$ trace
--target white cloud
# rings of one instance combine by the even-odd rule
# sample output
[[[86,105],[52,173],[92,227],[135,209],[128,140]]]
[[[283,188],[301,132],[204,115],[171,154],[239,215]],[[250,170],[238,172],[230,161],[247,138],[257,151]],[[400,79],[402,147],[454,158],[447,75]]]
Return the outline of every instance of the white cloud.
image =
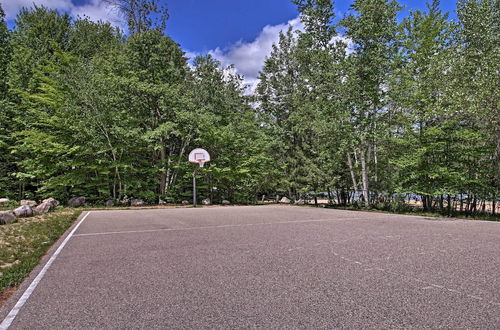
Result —
[[[120,26],[120,15],[115,9],[111,8],[103,0],[87,0],[85,4],[79,5],[74,5],[71,0],[0,0],[6,14],[7,19],[14,19],[21,8],[25,7],[29,8],[34,4],[38,6],[44,6],[51,9],[57,9],[61,11],[69,13],[73,17],[81,16],[81,17],[85,16],[94,21],[102,20],[111,22],[114,26]]]
[[[39,6],[45,6],[49,8],[62,10],[67,11],[73,6],[70,0],[1,0],[0,2],[5,12],[7,19],[13,19],[22,7],[26,7],[28,8],[35,4]]]
[[[237,73],[244,76],[245,80],[245,84],[249,86],[249,92],[254,91],[258,81],[257,77],[264,64],[266,57],[270,55],[272,49],[272,45],[279,41],[279,35],[281,31],[286,32],[290,26],[295,30],[304,30],[304,26],[298,17],[284,24],[275,25],[273,26],[269,25],[265,26],[255,40],[247,43],[240,41],[225,49],[217,48],[206,52],[220,61],[223,66],[234,65]],[[191,58],[201,54],[186,51],[186,56]]]
[[[78,15],[82,17],[85,16],[89,17],[91,20],[96,21],[100,20],[104,21],[108,21],[114,24],[114,25],[121,24],[121,16],[116,8],[112,8],[102,0],[90,0],[89,3],[79,6],[73,6],[71,13],[72,15],[76,16]]]

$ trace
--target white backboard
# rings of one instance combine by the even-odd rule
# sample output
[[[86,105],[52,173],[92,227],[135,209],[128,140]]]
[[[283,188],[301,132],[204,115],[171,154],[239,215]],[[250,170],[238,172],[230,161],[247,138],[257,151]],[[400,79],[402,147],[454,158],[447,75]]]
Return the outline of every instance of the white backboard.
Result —
[[[205,150],[201,148],[197,148],[193,150],[192,150],[189,155],[189,162],[194,163],[200,164],[203,163],[210,161],[210,154]]]

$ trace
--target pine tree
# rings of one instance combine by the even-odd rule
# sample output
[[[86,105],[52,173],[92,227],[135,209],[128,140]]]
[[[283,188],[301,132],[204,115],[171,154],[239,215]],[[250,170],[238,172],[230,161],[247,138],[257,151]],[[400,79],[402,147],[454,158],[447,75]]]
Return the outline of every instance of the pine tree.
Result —
[[[7,68],[11,58],[11,50],[9,38],[10,32],[7,27],[5,20],[5,14],[0,3],[0,100],[5,99],[7,91]]]
[[[12,159],[9,156],[9,148],[12,132],[13,134],[12,119],[12,106],[8,100],[8,88],[7,71],[8,65],[11,59],[11,55],[10,32],[7,27],[5,20],[5,15],[0,3],[0,190],[10,191],[13,185],[12,180],[9,176],[13,169]]]

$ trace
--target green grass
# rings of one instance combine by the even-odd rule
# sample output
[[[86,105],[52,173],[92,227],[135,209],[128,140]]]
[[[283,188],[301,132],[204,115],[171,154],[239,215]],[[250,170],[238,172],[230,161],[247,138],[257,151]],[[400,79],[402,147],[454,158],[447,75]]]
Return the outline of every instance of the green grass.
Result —
[[[0,294],[9,288],[18,286],[22,281],[39,263],[41,258],[53,244],[73,223],[81,213],[81,210],[67,209],[61,209],[56,211],[34,217],[18,219],[16,223],[0,226]]]

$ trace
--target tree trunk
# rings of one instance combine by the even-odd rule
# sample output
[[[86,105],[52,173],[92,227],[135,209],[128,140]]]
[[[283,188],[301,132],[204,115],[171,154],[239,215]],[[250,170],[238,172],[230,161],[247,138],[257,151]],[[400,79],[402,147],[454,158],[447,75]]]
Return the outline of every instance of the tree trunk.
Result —
[[[477,198],[475,197],[473,197],[473,199],[471,207],[471,213],[474,214],[476,213],[477,209]]]
[[[106,128],[102,123],[98,122],[98,127],[101,131],[105,137],[109,148],[110,148],[111,153],[114,166],[115,174],[114,172],[113,187],[113,199],[117,199],[116,184],[116,180],[118,180],[119,191],[118,192],[118,199],[121,199],[121,191],[122,181],[118,166],[117,164],[118,158],[112,144],[110,136],[107,129]]]
[[[447,204],[448,216],[451,216],[452,205],[450,204],[452,204],[451,200],[451,196],[449,193],[447,196]]]
[[[460,211],[462,214],[463,210],[463,205],[464,207],[463,199],[463,195],[461,192],[460,197]]]
[[[431,196],[427,195],[422,195],[422,201],[424,212],[430,212],[432,209],[432,203]]]
[[[358,182],[357,184],[356,177],[354,171],[352,162],[351,155],[350,153],[347,153],[347,161],[351,176],[353,186],[353,190],[356,191],[357,191],[358,187]]]
[[[172,173],[171,168],[173,148],[171,147],[170,146],[168,155],[165,166],[166,166],[166,170],[165,187],[165,193],[169,190],[170,186]]]
[[[174,169],[173,174],[169,183],[169,186],[173,186],[175,184],[179,169],[180,166],[179,166],[181,162],[185,152],[186,148],[187,147],[189,143],[191,138],[190,137],[191,132],[190,132],[188,137],[185,141],[184,140],[180,151],[179,158],[177,164],[178,165],[176,169]]]
[[[361,150],[360,154],[360,158],[362,174],[362,178],[363,194],[365,201],[365,206],[369,206],[370,205],[369,192],[369,187],[368,170],[368,166],[365,159],[365,150]]]
[[[160,146],[161,144],[160,153],[160,162],[161,166],[160,181],[160,187],[159,191],[160,195],[164,195],[165,194],[167,175],[165,166],[166,164],[166,158],[167,160],[166,152],[163,141],[163,138],[160,138]]]

